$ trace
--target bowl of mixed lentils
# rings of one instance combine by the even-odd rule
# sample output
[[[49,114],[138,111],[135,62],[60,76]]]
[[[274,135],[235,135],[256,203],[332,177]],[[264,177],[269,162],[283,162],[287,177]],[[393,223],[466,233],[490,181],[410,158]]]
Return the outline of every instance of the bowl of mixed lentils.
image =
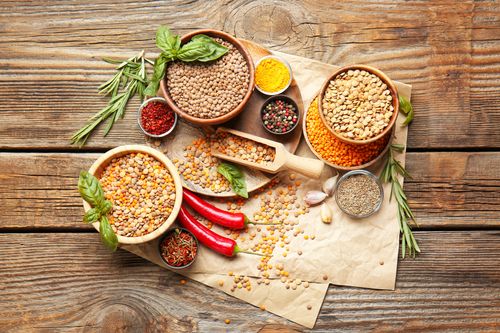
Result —
[[[181,44],[189,42],[194,35],[203,34],[211,37],[216,41],[229,49],[225,55],[218,59],[207,63],[176,61],[168,65],[164,78],[161,82],[161,90],[169,106],[180,116],[188,121],[200,125],[215,125],[223,123],[237,116],[242,110],[250,98],[254,88],[254,64],[250,54],[242,43],[230,35],[221,31],[208,29],[194,31],[181,37]]]
[[[340,68],[331,75],[325,82],[320,92],[318,106],[321,119],[330,132],[335,135],[338,139],[351,144],[367,144],[379,140],[390,132],[397,119],[399,108],[398,94],[395,86],[389,78],[381,71],[370,66],[362,65],[354,65]]]
[[[95,176],[99,181],[103,190],[105,198],[111,202],[113,206],[108,218],[111,226],[120,244],[138,244],[150,241],[162,235],[174,222],[180,209],[182,201],[182,184],[176,168],[166,156],[157,150],[147,146],[139,145],[126,145],[112,149],[101,156],[89,169],[89,173]],[[84,200],[84,208],[86,212],[91,208]],[[99,221],[92,224],[99,231]]]

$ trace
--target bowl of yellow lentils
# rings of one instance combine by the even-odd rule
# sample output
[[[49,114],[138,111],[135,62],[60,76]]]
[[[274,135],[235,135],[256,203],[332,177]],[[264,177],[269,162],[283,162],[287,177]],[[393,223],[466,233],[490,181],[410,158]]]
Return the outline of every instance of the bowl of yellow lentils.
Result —
[[[179,212],[182,201],[182,186],[180,177],[174,164],[163,154],[157,150],[147,146],[139,145],[125,145],[110,150],[97,159],[88,171],[99,180],[103,190],[105,198],[111,202],[113,207],[108,217],[111,226],[120,244],[138,244],[148,242],[162,235],[174,222]],[[91,208],[85,201],[84,206],[86,212]],[[99,221],[92,224],[99,231]]]

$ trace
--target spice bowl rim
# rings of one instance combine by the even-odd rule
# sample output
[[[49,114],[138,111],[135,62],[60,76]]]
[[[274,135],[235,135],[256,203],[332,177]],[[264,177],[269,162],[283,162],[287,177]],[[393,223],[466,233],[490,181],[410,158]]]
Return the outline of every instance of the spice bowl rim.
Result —
[[[151,97],[151,98],[144,100],[144,102],[139,106],[137,114],[137,118],[140,129],[142,130],[144,134],[150,137],[155,138],[162,138],[168,136],[174,130],[177,125],[178,117],[177,113],[172,110],[166,100],[162,97]],[[166,105],[174,115],[174,122],[170,129],[163,133],[158,135],[152,134],[146,131],[143,127],[141,121],[143,108],[148,104],[155,101],[157,101],[162,103]]]
[[[280,90],[279,90],[275,92],[268,92],[264,90],[257,85],[257,83],[255,83],[255,88],[260,92],[265,95],[270,96],[274,96],[279,95],[286,91],[290,86],[293,80],[293,74],[291,66],[285,59],[279,56],[272,54],[270,54],[259,59],[255,65],[255,69],[257,69],[259,65],[262,61],[266,59],[273,58],[279,61],[284,64],[287,68],[289,72],[289,80],[286,86]]]
[[[193,264],[198,256],[199,251],[199,242],[197,238],[192,232],[185,228],[176,226],[167,230],[159,239],[158,246],[159,255],[162,260],[163,263],[170,269],[179,270],[187,268]],[[174,230],[179,230],[184,231],[191,235],[195,241],[197,250],[195,255],[192,261],[191,261],[187,264],[183,266],[175,266],[169,265],[163,256],[161,250],[163,240],[171,233],[176,231]]]
[[[298,107],[298,104],[290,97],[286,95],[282,94],[283,95],[277,95],[271,96],[266,99],[262,105],[260,109],[260,117],[261,123],[265,130],[270,133],[274,135],[285,135],[289,134],[295,130],[301,121],[300,117],[301,117]],[[280,133],[274,132],[267,128],[264,123],[263,117],[263,113],[266,106],[271,102],[278,99],[285,99],[293,104],[295,107],[298,118],[296,123],[295,124],[291,129],[286,132]]]
[[[336,205],[340,208],[342,212],[353,218],[360,219],[369,217],[373,215],[378,212],[381,208],[382,204],[384,200],[384,193],[382,184],[380,180],[376,175],[371,172],[367,170],[362,169],[360,170],[354,170],[347,172],[339,178],[335,186],[334,193]],[[358,175],[360,174],[367,175],[373,179],[376,183],[379,189],[380,195],[380,199],[372,212],[362,215],[354,215],[344,210],[344,208],[339,204],[338,197],[338,188],[340,184],[348,178],[354,175]]]
[[[340,140],[352,144],[361,145],[370,143],[382,138],[385,135],[394,127],[399,113],[399,102],[397,89],[393,81],[384,73],[380,70],[374,67],[362,64],[358,64],[354,65],[349,65],[341,67],[328,76],[328,77],[323,84],[318,95],[318,111],[319,111],[321,120],[328,130]],[[356,140],[344,137],[329,126],[323,113],[322,100],[328,88],[330,81],[342,73],[350,70],[363,70],[375,75],[382,80],[382,82],[386,84],[391,93],[392,98],[392,105],[394,109],[393,114],[387,126],[377,135],[365,140]]]
[[[349,166],[351,167],[337,165],[325,159],[315,150],[310,141],[307,131],[307,116],[309,112],[309,107],[304,113],[302,124],[303,135],[306,142],[309,148],[317,158],[321,160],[326,164],[338,170],[347,171],[351,171],[364,169],[369,167],[375,164],[381,160],[383,156],[385,156],[389,149],[394,136],[395,130],[393,129],[385,147],[380,153],[380,154],[371,160],[363,164],[356,166]],[[313,103],[315,98],[314,97],[311,103]]]
[[[121,244],[140,244],[148,242],[157,238],[163,234],[175,221],[180,210],[182,202],[182,193],[183,189],[181,179],[176,167],[166,155],[151,147],[143,145],[123,145],[112,149],[101,155],[92,165],[88,171],[90,174],[98,178],[104,169],[109,164],[112,159],[132,153],[144,153],[150,155],[162,163],[167,168],[173,179],[175,187],[175,193],[176,197],[172,211],[165,221],[156,229],[150,233],[142,236],[132,237],[117,235],[118,243]],[[86,212],[92,207],[84,200],[82,200],[85,212]],[[99,230],[100,222],[91,223],[98,232]]]
[[[189,32],[181,37],[181,43],[183,44],[189,41],[194,35],[204,34],[216,38],[220,38],[232,44],[242,55],[248,67],[249,75],[249,82],[247,90],[241,102],[231,111],[221,116],[214,118],[201,118],[192,116],[177,106],[177,105],[169,93],[166,82],[167,78],[166,75],[160,82],[160,91],[163,96],[172,110],[182,118],[194,124],[203,126],[214,125],[218,125],[226,122],[236,117],[244,110],[246,105],[250,99],[255,87],[254,75],[255,77],[255,66],[251,55],[248,49],[241,41],[227,33],[226,32],[214,29],[199,29]]]

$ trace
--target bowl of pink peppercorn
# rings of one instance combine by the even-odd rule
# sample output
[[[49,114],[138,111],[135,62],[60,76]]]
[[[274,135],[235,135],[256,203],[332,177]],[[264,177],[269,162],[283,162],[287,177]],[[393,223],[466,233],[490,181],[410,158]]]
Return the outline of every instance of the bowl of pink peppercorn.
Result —
[[[282,135],[291,133],[297,126],[300,120],[300,116],[296,102],[286,95],[277,95],[269,98],[265,101],[261,109],[261,120],[264,127],[270,133],[277,135]]]

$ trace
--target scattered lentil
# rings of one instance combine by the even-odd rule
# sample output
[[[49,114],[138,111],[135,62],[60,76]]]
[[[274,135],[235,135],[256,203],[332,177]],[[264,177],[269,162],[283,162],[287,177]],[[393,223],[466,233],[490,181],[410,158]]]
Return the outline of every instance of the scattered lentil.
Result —
[[[376,136],[382,132],[384,128],[388,125],[394,113],[394,108],[392,105],[393,96],[385,83],[376,75],[363,70],[349,70],[341,73],[331,80],[327,88],[322,102],[323,114],[326,121],[327,125],[337,133],[347,138],[362,141]]]
[[[249,88],[250,75],[248,66],[243,56],[233,44],[219,38],[213,39],[229,49],[225,55],[214,61],[205,63],[176,61],[168,65],[166,72],[167,88],[174,102],[184,111],[194,117],[206,119],[215,118],[225,115],[234,109],[241,103]]]

